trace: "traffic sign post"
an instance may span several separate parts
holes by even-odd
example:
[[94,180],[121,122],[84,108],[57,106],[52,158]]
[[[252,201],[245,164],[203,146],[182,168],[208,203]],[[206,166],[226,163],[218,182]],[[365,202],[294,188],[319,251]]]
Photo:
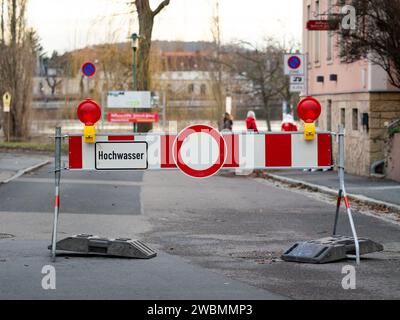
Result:
[[7,113],[8,120],[7,129],[7,142],[10,142],[10,122],[11,104],[11,94],[8,92],[6,92],[3,96],[3,112],[6,113]]
[[307,30],[310,31],[335,31],[339,30],[340,26],[340,20],[338,19],[332,19],[328,20],[309,20],[307,23]]
[[303,54],[285,54],[284,59],[284,69],[285,75],[296,76],[303,76],[305,73],[305,59]]
[[305,77],[303,76],[291,76],[290,79],[290,92],[294,93],[295,92],[304,92],[306,83],[305,82]]
[[[231,170],[242,169],[281,170],[304,169],[330,170],[335,167],[332,154],[332,144],[335,137],[339,137],[339,162],[337,166],[339,173],[340,184],[337,210],[335,218],[333,237],[330,241],[332,251],[336,248],[333,244],[342,240],[347,249],[341,253],[350,252],[352,243],[359,265],[361,252],[365,254],[381,250],[379,244],[371,246],[371,242],[358,239],[345,186],[344,155],[344,133],[342,128],[338,134],[330,132],[315,132],[314,140],[307,139],[304,132],[261,133],[220,133],[208,125],[195,125],[187,128],[179,134],[138,133],[130,134],[99,134],[94,137],[94,144],[85,142],[85,135],[66,135],[62,137],[68,139],[69,152],[68,171],[90,171],[94,172],[116,170],[179,170],[187,176],[198,179],[212,177],[222,169]],[[71,237],[57,243],[57,229],[60,206],[61,142],[61,129],[57,127],[55,160],[56,184],[55,209],[52,244],[50,248],[54,259],[58,250],[141,258],[149,259],[156,255],[154,251],[140,242],[123,239],[110,240],[86,235]],[[314,250],[297,252],[293,247],[282,257],[287,261],[305,261],[313,263],[321,263],[321,261],[333,261],[324,255],[319,255],[326,260],[321,260]],[[336,236],[340,204],[343,198],[354,238],[345,238]],[[301,118],[308,123],[315,121],[319,116],[320,110],[310,96],[298,107]],[[85,117],[86,121],[92,122],[99,117],[96,110],[92,109],[93,115]]]
[[96,72],[96,67],[94,63],[90,62],[87,62],[83,64],[81,70],[84,76],[88,77],[89,78],[94,76]]
[[159,122],[159,117],[158,113],[148,113],[144,112],[136,113],[110,113],[112,112],[108,113],[108,121],[111,123],[155,123]]

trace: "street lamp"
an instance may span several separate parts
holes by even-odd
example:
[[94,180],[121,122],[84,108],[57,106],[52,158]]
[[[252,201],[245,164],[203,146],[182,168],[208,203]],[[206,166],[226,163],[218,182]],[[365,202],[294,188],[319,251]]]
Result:
[[137,89],[137,60],[136,55],[137,57],[137,52],[139,44],[139,38],[141,38],[137,35],[139,34],[133,33],[131,37],[132,43],[131,41],[133,52],[133,88],[135,92]]
[[[131,36],[131,43],[133,51],[133,90],[136,91],[137,91],[137,52],[139,45],[139,36],[137,33],[133,33]],[[137,130],[137,126],[135,122],[133,125],[133,129],[135,133]]]

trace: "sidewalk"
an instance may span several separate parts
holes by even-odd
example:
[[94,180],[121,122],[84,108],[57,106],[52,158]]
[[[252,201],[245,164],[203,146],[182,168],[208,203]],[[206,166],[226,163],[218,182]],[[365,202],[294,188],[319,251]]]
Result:
[[49,156],[43,155],[33,155],[29,153],[12,153],[0,151],[0,184],[7,183],[31,171],[41,167],[49,163],[50,159]]
[[[355,196],[361,200],[367,200],[385,203],[394,207],[400,208],[400,184],[394,181],[382,179],[363,177],[346,174],[345,178],[347,191],[351,196]],[[337,192],[339,187],[339,181],[337,172],[332,171],[326,172],[314,172],[292,171],[288,171],[284,172],[272,172],[267,176],[290,184],[296,184],[300,183],[313,188],[316,186],[322,187],[325,191],[329,192],[331,190]]]

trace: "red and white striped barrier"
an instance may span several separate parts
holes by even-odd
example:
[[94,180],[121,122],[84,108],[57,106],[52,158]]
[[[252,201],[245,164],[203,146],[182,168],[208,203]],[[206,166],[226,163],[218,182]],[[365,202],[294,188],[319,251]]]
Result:
[[[332,154],[332,135],[328,133],[319,133],[314,141],[305,141],[302,133],[256,134],[226,134],[220,135],[213,129],[206,126],[195,126],[185,130],[179,135],[156,134],[140,135],[97,135],[95,144],[83,143],[83,136],[69,136],[69,170],[149,170],[180,169],[191,176],[201,178],[215,174],[220,168],[231,169],[303,169],[308,168],[319,169],[325,169],[333,167]],[[137,165],[130,166],[136,161]],[[209,170],[212,166],[215,170]],[[197,131],[192,130],[197,127]]]

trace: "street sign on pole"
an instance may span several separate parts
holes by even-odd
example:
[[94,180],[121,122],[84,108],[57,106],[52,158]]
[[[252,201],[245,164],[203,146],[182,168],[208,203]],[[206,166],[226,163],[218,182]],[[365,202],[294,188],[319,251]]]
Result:
[[152,109],[151,98],[151,92],[147,91],[112,91],[107,94],[108,99],[107,104],[108,108],[113,109],[138,109],[136,108],[145,109]]
[[302,54],[285,54],[284,59],[284,71],[285,75],[302,75],[302,77],[305,73],[305,63],[304,55]]
[[96,71],[96,66],[91,62],[87,62],[85,63],[84,63],[81,69],[84,76],[85,75],[87,77],[91,77],[95,75]]
[[3,96],[3,112],[5,113],[9,113],[11,108],[11,94],[8,92],[6,92]]
[[294,93],[297,92],[304,92],[305,90],[305,77],[303,76],[291,76],[290,81],[290,92]]
[[155,123],[159,122],[159,117],[158,113],[153,113],[139,112],[137,113],[108,113],[108,121],[111,123]]
[[7,128],[7,142],[10,142],[10,122],[11,104],[11,94],[8,92],[6,92],[3,96],[3,112],[8,114],[8,118],[7,123],[8,123]]
[[335,31],[339,29],[340,27],[340,20],[336,19],[333,19],[329,20],[309,20],[307,23],[307,30],[310,31]]

